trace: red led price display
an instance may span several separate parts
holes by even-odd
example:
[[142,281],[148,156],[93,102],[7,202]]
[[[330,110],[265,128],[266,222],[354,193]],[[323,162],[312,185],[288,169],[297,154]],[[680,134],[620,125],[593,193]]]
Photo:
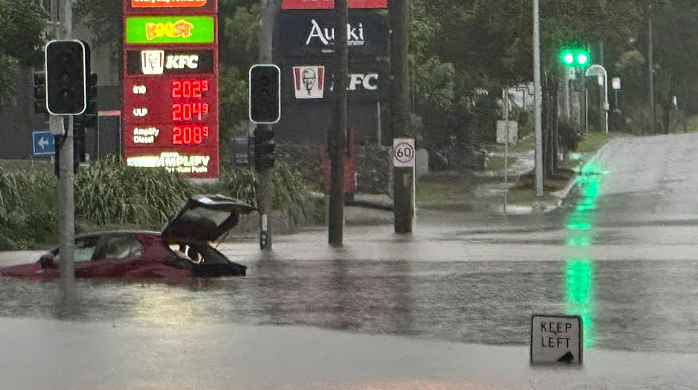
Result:
[[208,126],[175,126],[172,130],[172,143],[175,145],[199,145],[208,137],[210,132]]
[[179,122],[200,121],[204,120],[209,112],[209,103],[196,102],[194,103],[174,103],[172,106],[172,112],[171,117],[173,122]]
[[209,88],[209,82],[205,79],[190,79],[186,80],[173,80],[171,84],[171,98],[202,98],[202,93],[208,92]]

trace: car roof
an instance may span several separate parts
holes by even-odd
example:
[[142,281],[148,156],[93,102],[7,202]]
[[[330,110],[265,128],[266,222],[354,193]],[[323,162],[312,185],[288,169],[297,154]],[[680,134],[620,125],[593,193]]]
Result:
[[76,239],[84,238],[97,237],[117,235],[145,235],[160,236],[160,232],[155,231],[137,230],[115,230],[111,231],[106,231],[92,232],[80,234],[75,236]]

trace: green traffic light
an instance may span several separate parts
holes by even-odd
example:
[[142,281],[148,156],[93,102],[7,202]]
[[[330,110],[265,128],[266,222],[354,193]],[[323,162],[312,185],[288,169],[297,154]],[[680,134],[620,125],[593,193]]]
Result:
[[566,48],[560,51],[560,61],[564,66],[571,67],[586,67],[590,65],[591,59],[590,53],[586,49],[577,47],[571,48]]
[[589,61],[589,57],[588,54],[583,52],[584,53],[579,53],[577,56],[577,63],[579,66],[583,66],[587,65]]
[[561,61],[564,65],[568,66],[572,66],[574,63],[575,58],[574,57],[573,52],[569,50],[564,50],[561,54]]

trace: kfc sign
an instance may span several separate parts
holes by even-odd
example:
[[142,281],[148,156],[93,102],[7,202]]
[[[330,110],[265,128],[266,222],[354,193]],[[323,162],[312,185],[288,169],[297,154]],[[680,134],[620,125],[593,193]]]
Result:
[[324,96],[324,89],[325,79],[324,81],[325,70],[325,66],[299,66],[293,67],[294,77],[294,89],[296,99],[322,99]]
[[208,74],[213,73],[214,69],[213,50],[209,49],[201,50],[129,50],[127,53],[127,75],[151,75],[174,74]]
[[[294,95],[296,99],[322,99],[326,97],[325,89],[325,85],[329,85],[327,92],[329,93],[333,92],[335,88],[333,78],[331,75],[328,81],[325,80],[326,70],[325,66],[293,66]],[[379,90],[379,73],[352,73],[348,75],[348,83],[347,90],[351,92],[363,92],[374,93]]]
[[[332,9],[335,7],[334,0],[282,0],[282,9],[285,10],[314,9]],[[388,7],[387,0],[348,0],[348,8],[369,8],[380,9]]]

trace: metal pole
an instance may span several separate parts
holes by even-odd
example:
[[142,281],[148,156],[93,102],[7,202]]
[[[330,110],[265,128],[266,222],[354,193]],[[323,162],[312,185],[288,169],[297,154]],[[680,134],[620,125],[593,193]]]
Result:
[[533,0],[534,24],[533,41],[534,49],[534,77],[535,99],[535,124],[536,146],[536,192],[538,197],[544,196],[543,155],[542,122],[542,98],[541,75],[540,31],[539,0]]
[[609,111],[608,86],[608,76],[607,72],[604,67],[604,105],[603,109],[605,122],[604,127],[605,125],[605,131],[607,135],[609,132]]
[[335,44],[338,69],[335,75],[336,86],[335,107],[333,124],[329,138],[331,159],[331,177],[329,223],[329,244],[333,246],[342,246],[344,229],[345,175],[346,137],[346,132],[348,119],[347,115],[348,59],[348,7],[347,0],[335,0]]
[[507,211],[508,185],[508,174],[509,138],[510,134],[509,121],[509,99],[508,88],[506,85],[503,92],[504,120],[506,124],[505,156],[504,175],[504,213],[508,212]]
[[[73,161],[74,157],[73,130],[73,117],[68,115],[68,125],[61,139],[59,158],[58,206],[59,210],[59,252],[60,256],[59,267],[60,277],[65,284],[73,281],[74,277],[74,239],[75,233],[74,210],[74,174]],[[70,0],[63,0],[63,6],[58,8],[61,27],[59,31],[59,39],[72,39],[72,5]]]
[[[654,81],[654,74],[653,70],[654,66],[653,43],[653,31],[652,12],[652,8],[651,3],[649,7],[648,20],[648,77],[649,89],[650,107],[652,118],[652,133],[656,135],[656,108],[655,104]],[[642,132],[643,136],[645,134],[645,130],[643,126]]]
[[73,166],[74,162],[73,125],[73,116],[68,116],[68,125],[65,131],[65,135],[61,137],[60,151],[59,156],[59,171],[60,173],[58,191],[59,189],[59,253],[60,255],[59,268],[60,275],[63,281],[71,281],[74,277],[74,236],[75,232],[74,215],[74,173]]
[[[272,227],[269,221],[269,215],[272,210],[274,196],[273,173],[273,168],[257,173],[257,201],[260,214],[260,250],[272,250]],[[259,44],[259,64],[273,64],[273,31],[274,21],[280,7],[280,0],[261,0],[261,12],[260,29],[258,34]],[[260,132],[273,132],[272,125],[259,125]]]

